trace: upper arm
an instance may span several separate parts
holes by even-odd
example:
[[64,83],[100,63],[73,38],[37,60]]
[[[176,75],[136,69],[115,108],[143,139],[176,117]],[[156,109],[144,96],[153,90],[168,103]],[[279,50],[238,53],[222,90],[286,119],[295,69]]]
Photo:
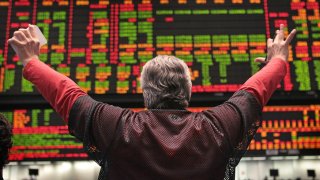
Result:
[[103,103],[99,103],[96,107],[92,115],[92,131],[93,139],[98,143],[96,143],[98,148],[103,151],[107,150],[111,145],[117,134],[119,130],[119,125],[121,122],[124,116],[128,117],[127,114],[132,114],[131,110],[118,107]]
[[241,148],[239,149],[245,150],[249,144],[252,138],[260,123],[259,119],[261,115],[262,108],[261,108],[260,104],[253,95],[245,91],[238,91],[227,101],[223,104],[208,110],[206,112],[212,114],[218,123],[222,134],[227,143],[228,150],[232,151],[236,148]]
[[130,110],[110,105],[105,103],[101,103],[94,100],[88,96],[82,96],[75,102],[70,113],[69,128],[70,134],[74,135],[84,143],[84,146],[90,146],[91,149],[96,149],[97,151],[104,152],[108,149],[114,138],[117,130],[118,125],[121,121],[121,117],[125,114],[131,112]]

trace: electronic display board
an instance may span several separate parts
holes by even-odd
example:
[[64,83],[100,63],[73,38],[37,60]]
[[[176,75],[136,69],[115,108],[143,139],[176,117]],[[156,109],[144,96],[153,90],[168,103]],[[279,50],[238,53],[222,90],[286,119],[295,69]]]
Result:
[[[248,148],[247,156],[266,156],[289,155],[319,155],[320,145],[320,105],[306,105],[302,106],[266,106],[263,111],[262,121],[261,126]],[[77,140],[68,133],[68,128],[57,114],[51,108],[38,108],[36,109],[17,109],[5,111],[1,111],[9,120],[13,125],[13,138],[14,144],[11,151],[10,160],[16,161],[31,160],[55,160],[78,159],[87,159],[87,155],[82,148],[82,143]],[[208,108],[200,107],[193,107],[188,110],[195,112],[201,111]],[[136,112],[144,109],[132,109]]]
[[192,76],[193,88],[193,93],[212,92],[234,92],[252,75],[261,68],[259,64],[254,62],[255,57],[265,57],[267,37],[273,37],[276,29],[282,24],[289,28],[285,30],[286,35],[293,28],[297,28],[297,34],[290,47],[288,68],[288,73],[279,87],[280,91],[292,92],[319,91],[320,87],[320,32],[319,1],[315,0],[153,0],[98,0],[94,1],[84,0],[74,0],[70,1],[62,0],[0,0],[0,95],[20,95],[37,94],[35,87],[30,83],[22,78],[22,66],[14,52],[6,42],[18,28],[27,27],[29,23],[38,25],[48,40],[48,44],[42,47],[40,59],[57,71],[70,77],[85,91],[90,94],[132,94],[141,93],[140,82],[140,72],[145,62],[159,54],[174,55],[182,59],[188,64]]

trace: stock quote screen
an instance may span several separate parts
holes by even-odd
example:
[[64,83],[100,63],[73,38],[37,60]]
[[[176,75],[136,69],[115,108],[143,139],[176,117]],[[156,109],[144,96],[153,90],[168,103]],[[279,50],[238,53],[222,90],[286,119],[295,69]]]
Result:
[[282,24],[288,27],[285,31],[286,36],[289,30],[296,28],[297,34],[290,47],[289,63],[287,65],[288,72],[284,80],[279,87],[280,91],[292,92],[297,91],[320,91],[320,32],[319,1],[315,0],[153,0],[124,0],[114,1],[102,0],[98,1],[78,0],[69,1],[61,0],[45,0],[41,1],[24,0],[10,1],[0,0],[0,95],[10,95],[37,94],[34,86],[22,77],[22,66],[14,52],[6,42],[13,34],[16,29],[27,27],[29,23],[38,25],[48,40],[48,44],[42,47],[40,59],[57,71],[71,78],[85,91],[90,94],[132,94],[141,93],[140,82],[140,72],[145,62],[160,54],[174,55],[182,59],[188,64],[192,77],[194,93],[209,92],[233,92],[251,76],[261,68],[258,63],[254,62],[255,57],[266,57],[266,42],[268,37],[273,37],[276,29]]
[[[261,127],[258,129],[257,133],[249,146],[246,156],[266,156],[289,155],[318,155],[320,148],[320,105],[308,105],[306,106],[268,106],[264,108]],[[13,131],[14,135],[13,139],[14,145],[11,151],[10,159],[14,161],[33,160],[46,160],[87,159],[87,155],[82,149],[82,143],[78,141],[73,137],[69,135],[68,128],[55,112],[51,109],[45,109],[14,109],[10,111],[1,111],[11,122],[14,127]],[[189,108],[189,111],[198,112],[208,108],[194,108]],[[132,109],[135,111],[144,110],[142,109]]]

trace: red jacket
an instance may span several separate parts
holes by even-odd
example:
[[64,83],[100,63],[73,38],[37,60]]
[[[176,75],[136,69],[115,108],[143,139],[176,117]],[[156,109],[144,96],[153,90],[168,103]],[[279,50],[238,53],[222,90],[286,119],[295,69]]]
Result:
[[162,110],[158,109],[136,112],[96,101],[91,98],[85,93],[70,79],[56,72],[38,60],[31,60],[24,69],[24,77],[35,85],[39,91],[52,106],[64,119],[68,123],[70,132],[84,142],[84,147],[92,158],[102,166],[99,178],[120,179],[233,179],[235,167],[240,160],[260,124],[259,120],[263,107],[267,102],[277,86],[286,74],[286,63],[280,59],[272,59],[265,67],[253,76],[227,101],[221,105],[202,112],[193,113],[185,110]]

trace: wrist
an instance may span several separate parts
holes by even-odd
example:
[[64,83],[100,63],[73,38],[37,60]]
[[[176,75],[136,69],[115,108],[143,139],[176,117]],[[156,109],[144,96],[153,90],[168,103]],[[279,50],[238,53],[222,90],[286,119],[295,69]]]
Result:
[[272,56],[271,59],[280,59],[286,62],[287,60],[288,59],[284,56],[280,55],[274,55],[276,56]]
[[37,55],[34,55],[30,57],[22,60],[21,61],[24,67],[33,59],[39,59]]

